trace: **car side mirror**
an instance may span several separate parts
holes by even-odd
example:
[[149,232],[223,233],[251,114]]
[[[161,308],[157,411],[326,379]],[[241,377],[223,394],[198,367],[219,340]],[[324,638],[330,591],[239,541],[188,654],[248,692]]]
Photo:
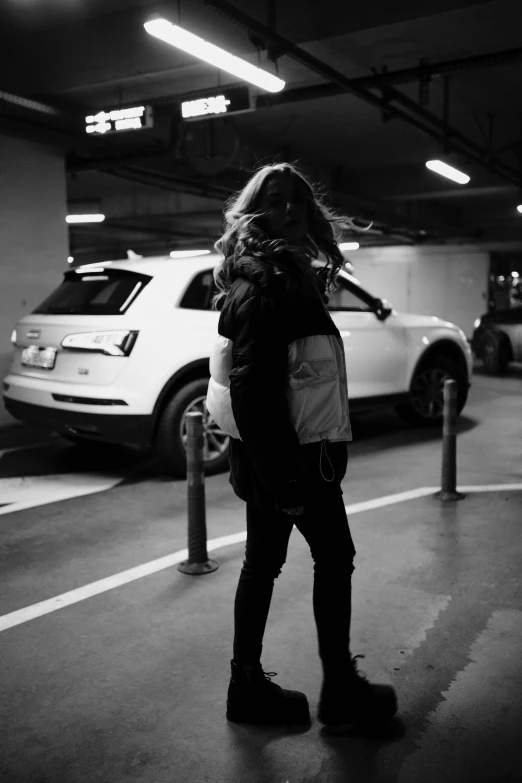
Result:
[[379,321],[385,321],[391,314],[393,310],[389,302],[385,299],[375,299],[375,309],[374,311]]

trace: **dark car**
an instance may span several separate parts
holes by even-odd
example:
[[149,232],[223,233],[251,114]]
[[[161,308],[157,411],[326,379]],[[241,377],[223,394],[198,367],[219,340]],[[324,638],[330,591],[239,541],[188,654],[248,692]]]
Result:
[[472,349],[476,357],[483,360],[484,370],[490,374],[503,374],[506,370],[510,361],[522,362],[522,307],[513,307],[485,314],[476,320],[471,342]]

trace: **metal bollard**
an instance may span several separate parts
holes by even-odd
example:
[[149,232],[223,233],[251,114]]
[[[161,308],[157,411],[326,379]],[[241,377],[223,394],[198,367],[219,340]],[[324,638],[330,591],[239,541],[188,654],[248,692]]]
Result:
[[445,501],[456,501],[466,498],[465,494],[457,492],[456,487],[456,434],[457,400],[458,387],[456,380],[445,380],[444,385],[443,438],[442,467],[441,490],[434,495],[435,498]]
[[208,558],[205,510],[205,494],[203,456],[203,414],[199,412],[187,413],[187,497],[188,519],[188,560],[184,561],[178,565],[178,570],[185,574],[198,575],[209,573],[218,569],[220,564]]

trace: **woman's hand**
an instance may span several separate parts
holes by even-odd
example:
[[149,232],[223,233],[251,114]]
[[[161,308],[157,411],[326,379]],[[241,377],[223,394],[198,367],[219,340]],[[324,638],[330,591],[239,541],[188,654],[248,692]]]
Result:
[[292,515],[302,515],[304,512],[304,507],[300,507],[285,509],[281,509],[286,513]]

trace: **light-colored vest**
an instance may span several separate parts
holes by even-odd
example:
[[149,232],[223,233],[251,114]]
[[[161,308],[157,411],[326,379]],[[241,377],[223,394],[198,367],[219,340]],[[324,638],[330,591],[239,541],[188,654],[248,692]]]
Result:
[[[342,339],[334,335],[314,335],[298,339],[288,345],[289,382],[286,391],[291,422],[302,445],[322,440],[337,441],[352,441],[352,433],[350,424],[346,367]],[[209,413],[224,433],[234,438],[241,439],[233,414],[230,393],[230,372],[232,368],[232,340],[218,334],[210,359],[210,378],[206,402]]]

